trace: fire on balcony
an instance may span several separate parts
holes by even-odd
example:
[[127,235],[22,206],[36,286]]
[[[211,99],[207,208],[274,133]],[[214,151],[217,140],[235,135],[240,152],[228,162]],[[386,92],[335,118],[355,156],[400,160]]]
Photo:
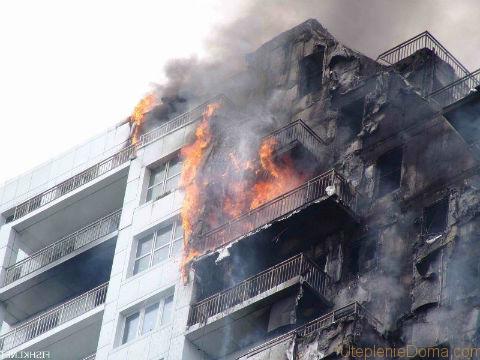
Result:
[[[181,184],[186,193],[181,213],[184,231],[184,250],[183,269],[194,258],[207,250],[197,235],[204,234],[237,218],[242,214],[255,211],[270,201],[297,188],[320,171],[321,148],[323,144],[320,138],[300,120],[290,124],[272,133],[273,123],[249,118],[218,103],[213,103],[206,107],[201,121],[196,128],[194,140],[181,151],[184,161]],[[238,131],[232,131],[232,121],[236,121]],[[221,244],[211,243],[207,248],[212,249]],[[262,137],[267,130],[271,135]],[[248,225],[244,230],[249,231]]]

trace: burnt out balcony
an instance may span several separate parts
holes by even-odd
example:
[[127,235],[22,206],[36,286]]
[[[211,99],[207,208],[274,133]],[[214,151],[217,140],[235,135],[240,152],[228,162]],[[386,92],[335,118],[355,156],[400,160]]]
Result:
[[302,222],[314,221],[317,229],[322,228],[326,231],[332,231],[332,227],[346,226],[346,222],[357,222],[356,208],[357,198],[344,178],[336,170],[330,170],[308,181],[302,185],[236,218],[229,222],[198,237],[196,245],[201,253],[217,249],[225,245],[253,235],[262,230],[277,231],[273,223],[292,222],[298,218],[298,213],[302,212]]
[[470,75],[466,76],[431,94],[429,98],[442,106],[442,114],[463,139],[477,157],[480,156],[480,85],[480,68]]
[[354,319],[364,318],[376,331],[380,332],[383,324],[361,305],[357,301],[321,316],[301,326],[282,335],[273,338],[261,344],[254,347],[240,355],[233,357],[238,360],[257,359],[286,359],[287,352],[296,338],[306,338],[307,336],[320,331],[349,318]]
[[429,99],[433,100],[437,103],[444,108],[449,106],[463,99],[469,95],[477,90],[480,85],[480,69],[479,69],[453,82],[442,88],[435,91],[429,95]]
[[384,52],[378,56],[377,61],[386,65],[391,66],[409,81],[420,89],[422,95],[426,97],[432,92],[458,79],[470,74],[467,68],[457,59],[431,34],[427,30]]
[[265,140],[263,141],[271,139],[277,144],[277,153],[281,154],[288,151],[297,152],[301,152],[304,154],[298,154],[293,157],[306,159],[313,156],[313,161],[317,161],[321,160],[325,153],[325,142],[309,127],[300,119],[295,121],[273,132],[263,139]]
[[[238,350],[251,341],[245,335],[252,331],[262,337],[274,334],[281,330],[292,326],[291,322],[286,323],[278,320],[286,309],[296,319],[295,323],[304,321],[306,315],[320,311],[330,305],[330,293],[331,279],[305,254],[298,254],[238,283],[230,288],[216,293],[192,305],[189,315],[187,337],[204,351],[215,358]],[[214,346],[217,338],[225,338],[227,333],[234,334],[237,339],[223,349],[219,349]]]

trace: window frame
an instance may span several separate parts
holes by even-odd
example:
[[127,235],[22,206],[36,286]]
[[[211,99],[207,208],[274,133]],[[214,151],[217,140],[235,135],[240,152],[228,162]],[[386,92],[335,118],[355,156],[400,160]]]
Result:
[[[119,338],[120,346],[122,346],[132,342],[157,330],[162,327],[170,324],[173,320],[173,313],[171,315],[169,323],[162,323],[164,317],[166,300],[171,298],[172,304],[174,300],[174,293],[169,294],[149,301],[141,304],[141,305],[121,315],[122,317],[122,321],[121,330]],[[157,311],[155,318],[155,323],[152,329],[144,333],[142,333],[145,322],[145,317],[146,309],[156,304],[158,304]],[[135,335],[132,339],[128,341],[124,341],[127,319],[128,318],[138,313],[138,322],[137,327],[135,331]],[[172,307],[171,311],[174,312]]]
[[[170,174],[170,169],[173,163],[179,163],[181,167],[183,163],[179,153],[177,153],[170,157],[171,158],[166,159],[156,166],[148,167],[149,177],[145,193],[145,203],[155,201],[160,198],[173,191],[179,187],[179,182],[181,174],[181,170],[177,173],[173,175]],[[166,189],[167,183],[177,176],[179,179],[175,187],[169,190]],[[162,179],[158,183],[152,184],[151,181],[155,178],[155,174],[160,171],[164,172]],[[158,188],[156,187],[161,187],[159,194],[154,198],[153,195],[153,189]],[[148,196],[151,191],[152,195]]]
[[[168,221],[163,222],[153,230],[138,238],[134,242],[135,246],[133,248],[133,257],[131,275],[132,277],[166,260],[176,257],[176,253],[173,251],[177,242],[181,242],[181,248],[183,245],[183,228],[179,217],[176,217]],[[162,245],[157,247],[157,242],[160,231],[169,227],[171,228],[168,242]],[[142,255],[138,255],[138,248],[141,241],[150,237],[152,242],[148,251]],[[168,246],[168,253],[166,258],[154,263],[155,254]],[[135,272],[135,268],[138,261],[147,257],[149,258],[147,267],[140,271]]]

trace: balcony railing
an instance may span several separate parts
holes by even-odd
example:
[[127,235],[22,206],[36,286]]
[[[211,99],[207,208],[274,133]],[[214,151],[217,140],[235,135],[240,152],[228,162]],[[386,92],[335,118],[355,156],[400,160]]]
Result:
[[287,333],[272,339],[252,349],[237,359],[246,359],[253,356],[282,342],[293,336],[298,336],[303,337],[325,328],[337,322],[350,316],[364,316],[377,331],[381,331],[383,324],[361,305],[357,301],[326,314]]
[[272,222],[275,220],[294,212],[307,205],[335,194],[342,203],[354,210],[356,206],[356,197],[343,177],[333,169],[310,180],[301,186],[290,191],[254,209],[211,231],[200,236],[197,243],[197,250],[203,253],[209,250],[213,250],[226,244],[239,239]]
[[135,146],[130,145],[115,154],[74,176],[47,190],[14,207],[14,215],[8,220],[11,221],[16,220],[74,190],[117,167],[123,164],[129,160],[135,152]]
[[139,142],[138,146],[141,147],[149,144],[165,136],[202,118],[207,106],[214,103],[218,103],[224,106],[232,106],[233,103],[224,95],[220,95],[205,102],[191,110],[176,117],[170,120],[164,124],[142,135]]
[[0,337],[0,351],[8,351],[54,328],[88,312],[105,303],[108,284],[107,282],[91,290],[86,293],[48,311],[35,317],[23,324],[22,324]]
[[200,119],[206,108],[210,104],[215,103],[219,103],[223,105],[233,106],[233,103],[223,94],[209,100],[188,112],[184,113],[147,133],[143,134],[137,144],[128,146],[112,156],[104,160],[74,176],[16,206],[13,211],[13,215],[7,219],[7,223],[16,220],[72,191],[115,168],[128,161],[136,152],[137,148],[142,147],[167,135],[183,127]]
[[377,61],[383,62],[389,65],[392,65],[408,57],[418,51],[425,48],[434,51],[439,58],[452,67],[457,77],[461,78],[468,75],[470,73],[441,43],[432,35],[427,31],[426,31],[410,39],[409,39],[393,48],[384,52],[378,56]]
[[292,143],[299,142],[315,156],[319,159],[323,155],[318,151],[322,149],[320,145],[325,145],[325,141],[322,139],[300,119],[299,119],[275,131],[266,137],[265,139],[273,138],[280,147],[287,146]]
[[82,359],[83,360],[95,360],[96,356],[96,353],[95,353],[93,354],[92,354]]
[[199,323],[205,323],[207,319],[226,310],[288,281],[297,277],[311,286],[313,289],[326,298],[328,297],[330,279],[316,264],[303,254],[299,254],[251,277],[228,289],[222,291],[193,305],[190,311],[188,325],[190,326]]
[[480,85],[480,69],[477,69],[476,71],[460,79],[459,79],[444,87],[435,91],[429,95],[429,99],[433,99],[434,100],[443,107],[446,107],[465,97],[474,89]]
[[4,284],[5,286],[65,256],[100,238],[118,230],[121,213],[120,209],[66,236],[11,266],[6,269]]

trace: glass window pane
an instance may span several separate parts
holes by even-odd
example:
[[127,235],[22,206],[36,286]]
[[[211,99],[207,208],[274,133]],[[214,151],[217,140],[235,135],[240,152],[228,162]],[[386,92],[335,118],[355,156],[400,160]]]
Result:
[[171,191],[172,191],[178,188],[180,177],[180,175],[177,175],[171,178],[166,181],[165,190],[166,192]]
[[169,246],[165,246],[157,250],[155,250],[153,260],[153,264],[156,264],[168,258]]
[[161,183],[164,180],[165,176],[165,165],[162,165],[161,167],[154,169],[151,170],[149,182],[149,187],[151,187],[155,184]]
[[169,169],[168,172],[167,177],[171,177],[180,174],[182,169],[182,163],[179,158],[174,158],[176,159],[172,159],[169,165]]
[[124,334],[123,332],[122,344],[124,344],[132,340],[136,337],[139,320],[139,314],[138,312],[126,317],[125,321]]
[[160,183],[149,189],[148,188],[147,194],[146,201],[155,200],[163,193],[163,182]]
[[176,222],[174,238],[175,240],[178,239],[182,239],[183,237],[183,228],[181,222],[177,220]]
[[181,253],[181,251],[183,244],[183,240],[181,239],[174,241],[174,242],[172,246],[172,255],[170,256],[174,256],[177,255]]
[[153,330],[155,328],[158,311],[159,304],[155,302],[155,304],[148,306],[145,310],[144,320],[143,322],[141,334],[144,334],[148,332]]
[[158,230],[157,233],[157,237],[155,245],[155,248],[158,248],[169,243],[171,238],[172,225],[169,225]]
[[147,269],[149,266],[150,255],[148,255],[144,257],[136,260],[134,266],[133,275],[134,275]]
[[173,296],[170,296],[165,299],[163,307],[163,310],[161,323],[162,325],[171,322],[172,318],[173,302]]
[[153,233],[152,233],[138,240],[136,256],[136,258],[142,257],[143,256],[150,252],[152,247],[153,241]]

